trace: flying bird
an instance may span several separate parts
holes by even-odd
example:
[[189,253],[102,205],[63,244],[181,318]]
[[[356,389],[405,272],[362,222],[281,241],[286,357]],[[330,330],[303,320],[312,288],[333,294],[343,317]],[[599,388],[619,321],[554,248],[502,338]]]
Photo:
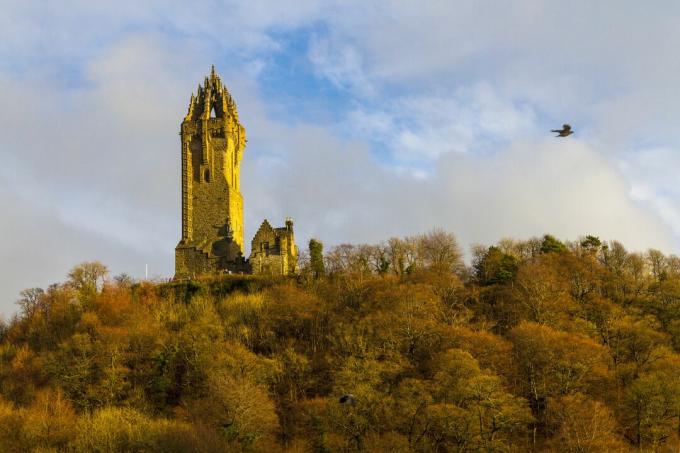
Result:
[[340,397],[339,402],[342,404],[348,404],[352,406],[356,405],[356,400],[353,394],[347,394]]
[[570,125],[568,124],[564,124],[561,130],[557,129],[555,130],[551,130],[551,132],[557,133],[556,137],[566,137],[572,134],[573,134],[573,132]]

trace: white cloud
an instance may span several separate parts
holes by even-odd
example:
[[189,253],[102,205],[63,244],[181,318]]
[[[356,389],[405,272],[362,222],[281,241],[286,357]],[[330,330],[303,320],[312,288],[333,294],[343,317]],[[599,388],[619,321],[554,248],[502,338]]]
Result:
[[438,183],[443,187],[441,203],[449,202],[452,209],[452,229],[459,232],[466,242],[494,242],[500,233],[512,237],[522,237],[551,233],[566,239],[575,239],[577,235],[594,234],[603,238],[621,240],[632,249],[641,250],[654,246],[666,251],[673,250],[677,243],[668,227],[663,226],[653,213],[634,203],[629,197],[629,185],[608,159],[583,142],[546,140],[537,142],[516,142],[508,149],[495,156],[451,156],[442,163]]
[[[521,137],[537,136],[536,115],[529,106],[518,104],[509,99],[501,98],[493,88],[485,83],[479,82],[472,86],[459,88],[449,95],[401,96],[379,107],[364,106],[348,113],[346,130],[351,131],[355,136],[385,144],[397,160],[405,163],[423,161],[430,162],[449,152],[476,153],[486,153],[494,151],[501,144],[506,144]],[[545,131],[541,131],[540,135],[545,135]]]
[[669,252],[678,246],[669,228],[663,225],[654,213],[638,205],[629,196],[630,186],[608,158],[583,142],[576,140],[519,141],[491,155],[450,153],[440,157],[433,176],[424,179],[398,173],[374,161],[367,146],[359,141],[343,141],[316,127],[299,125],[282,133],[280,126],[258,117],[251,126],[263,140],[278,140],[285,153],[279,163],[267,166],[266,178],[260,178],[262,165],[258,156],[250,154],[244,166],[244,192],[246,196],[246,211],[252,220],[266,216],[279,222],[287,215],[293,215],[297,221],[298,238],[305,240],[314,235],[330,243],[347,242],[369,242],[424,231],[437,226],[456,232],[462,244],[492,243],[506,236],[521,238],[550,233],[566,239],[575,239],[580,235],[595,234],[604,239],[619,239],[632,249],[643,250],[653,246]]
[[308,57],[315,68],[315,72],[319,77],[329,79],[337,88],[353,90],[356,95],[363,97],[373,97],[376,92],[375,88],[366,77],[360,52],[353,46],[346,43],[340,44],[330,39],[315,37],[310,43]]
[[0,237],[4,238],[0,246],[0,255],[3,264],[0,276],[0,310],[6,317],[16,310],[14,305],[22,289],[33,287],[45,287],[50,284],[64,281],[68,270],[80,262],[98,260],[103,261],[116,272],[124,271],[138,275],[143,275],[145,263],[149,264],[151,275],[159,275],[159,260],[134,247],[127,247],[103,233],[79,228],[64,222],[58,212],[42,204],[36,205],[33,200],[24,196],[0,176],[0,210],[3,214],[3,220],[0,224]]
[[680,237],[680,190],[677,173],[680,166],[680,155],[677,150],[668,148],[649,148],[630,152],[621,159],[620,165],[632,184],[631,193],[632,198],[651,207],[654,212],[669,225],[676,235]]

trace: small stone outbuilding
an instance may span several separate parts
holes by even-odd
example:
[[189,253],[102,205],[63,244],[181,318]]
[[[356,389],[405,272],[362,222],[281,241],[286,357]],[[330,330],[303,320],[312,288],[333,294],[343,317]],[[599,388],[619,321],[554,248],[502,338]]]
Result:
[[251,253],[248,261],[253,274],[274,275],[289,275],[297,273],[298,251],[294,239],[293,222],[291,218],[287,218],[284,227],[277,228],[273,228],[267,220],[264,220],[254,237],[251,244]]

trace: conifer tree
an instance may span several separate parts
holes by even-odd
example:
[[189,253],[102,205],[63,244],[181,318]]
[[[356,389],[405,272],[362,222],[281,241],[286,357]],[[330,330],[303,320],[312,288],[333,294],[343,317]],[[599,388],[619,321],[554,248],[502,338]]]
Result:
[[310,239],[309,244],[310,265],[311,265],[312,272],[315,278],[318,278],[325,275],[325,270],[323,254],[323,245],[321,241],[314,239]]

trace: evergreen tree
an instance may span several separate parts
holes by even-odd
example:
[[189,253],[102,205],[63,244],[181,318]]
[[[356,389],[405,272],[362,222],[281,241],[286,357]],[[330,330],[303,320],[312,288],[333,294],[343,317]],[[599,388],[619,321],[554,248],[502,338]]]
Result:
[[310,239],[309,244],[310,265],[315,279],[325,275],[325,270],[323,254],[323,245],[321,241],[314,239]]

